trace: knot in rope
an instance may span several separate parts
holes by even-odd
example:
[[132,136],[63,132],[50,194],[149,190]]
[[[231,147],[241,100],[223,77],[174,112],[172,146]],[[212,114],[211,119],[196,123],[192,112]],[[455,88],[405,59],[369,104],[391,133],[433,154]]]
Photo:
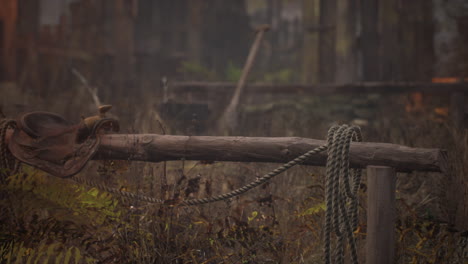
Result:
[[327,138],[328,154],[326,169],[326,207],[325,226],[324,253],[325,263],[328,264],[332,263],[332,256],[331,252],[332,242],[332,233],[336,237],[334,257],[334,263],[339,264],[343,264],[344,256],[345,239],[347,239],[350,248],[351,262],[354,264],[358,264],[356,242],[353,232],[358,227],[358,191],[361,180],[361,169],[349,169],[349,152],[351,141],[363,141],[359,127],[343,125],[341,126],[334,126],[329,129]]

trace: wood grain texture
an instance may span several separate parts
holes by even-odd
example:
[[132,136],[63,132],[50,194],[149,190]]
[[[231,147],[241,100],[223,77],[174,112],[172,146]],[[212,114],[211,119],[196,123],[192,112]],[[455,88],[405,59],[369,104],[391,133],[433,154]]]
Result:
[[366,249],[366,264],[393,264],[395,260],[395,231],[396,209],[395,203],[396,173],[393,168],[381,166],[367,166],[368,203],[367,208],[367,226]]
[[[204,136],[181,136],[150,134],[114,134],[101,136],[101,145],[94,159],[135,160],[141,161],[156,162],[185,159],[186,160],[225,161],[240,162],[263,162],[282,163],[287,162],[308,151],[324,144],[324,140],[311,139],[294,137],[226,137]],[[432,149],[412,148],[394,144],[365,142],[363,143],[352,143],[350,150],[350,158],[351,166],[363,168],[369,165],[377,165],[393,167],[398,171],[445,171],[447,161],[445,151],[438,149]],[[311,157],[305,164],[309,165],[322,166],[326,165],[326,152]]]

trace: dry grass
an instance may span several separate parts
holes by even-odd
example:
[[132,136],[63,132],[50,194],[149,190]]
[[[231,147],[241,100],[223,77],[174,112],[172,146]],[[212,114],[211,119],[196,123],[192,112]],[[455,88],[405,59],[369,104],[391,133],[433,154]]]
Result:
[[[2,201],[3,216],[9,220],[0,225],[1,240],[16,243],[33,238],[38,241],[24,247],[37,248],[40,243],[63,243],[66,252],[67,246],[75,246],[86,258],[107,263],[320,263],[321,253],[323,186],[323,168],[300,166],[290,170],[263,186],[233,200],[195,207],[171,208],[134,201],[122,200],[118,197],[109,198],[118,204],[113,210],[120,212],[119,216],[97,224],[90,221],[95,209],[83,206],[83,204],[46,206],[32,210],[32,215],[38,215],[39,223],[33,227],[31,217],[20,211],[29,208],[18,204],[35,205],[35,197],[44,190]],[[416,115],[404,113],[404,105],[394,103],[403,97],[385,98],[373,95],[363,101],[361,96],[351,97],[303,98],[271,98],[264,102],[257,98],[249,98],[243,112],[240,130],[235,134],[249,136],[294,136],[324,138],[327,129],[334,121],[349,122],[357,118],[369,119],[369,125],[363,128],[365,140],[388,142],[421,147],[441,147],[449,150],[453,182],[448,186],[454,186],[466,175],[468,146],[466,133],[456,132],[445,123],[437,123],[428,112]],[[447,177],[434,173],[399,174],[398,185],[399,217],[397,229],[399,263],[461,263],[457,244],[464,238],[447,223],[454,223],[453,204],[448,196]],[[240,163],[221,163],[205,164],[180,161],[154,164],[118,162],[110,163],[93,162],[82,175],[116,187],[165,199],[206,197],[229,191],[276,167],[272,164]],[[43,110],[56,112],[77,121],[80,115],[95,114],[90,97],[81,89],[75,88],[45,99],[3,86],[0,90],[5,112],[10,116],[22,111]],[[147,96],[136,104],[126,100],[105,102],[114,104],[113,114],[119,117],[125,133],[171,133],[186,134],[192,124],[171,127],[175,120],[162,120],[157,107],[158,97]],[[70,213],[82,212],[80,217],[71,217],[66,220],[79,227],[72,230],[62,226],[64,220],[60,218],[62,209]],[[56,179],[50,177],[40,183],[50,187],[52,193],[58,193]],[[29,231],[23,236],[4,236],[6,230],[21,230],[20,226]],[[82,202],[83,195],[94,190],[78,186],[76,199]],[[53,236],[62,228],[65,235],[59,239]],[[21,193],[25,191],[23,186],[7,192]],[[99,204],[104,198],[98,195],[92,204]],[[56,229],[43,228],[57,222]],[[40,230],[47,239],[37,238]],[[209,126],[205,133],[216,134]],[[364,233],[359,245],[364,246]],[[11,207],[20,212],[12,214]],[[362,209],[362,219],[366,215]]]

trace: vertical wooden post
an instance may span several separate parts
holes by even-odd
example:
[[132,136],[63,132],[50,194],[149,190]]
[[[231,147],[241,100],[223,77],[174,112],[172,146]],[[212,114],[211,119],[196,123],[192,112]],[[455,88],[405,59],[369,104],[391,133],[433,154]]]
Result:
[[393,168],[381,166],[367,166],[368,197],[367,226],[366,251],[366,264],[393,264],[395,259],[395,220],[396,216],[395,199],[396,177],[396,173]]
[[466,127],[465,120],[466,111],[465,98],[465,94],[460,92],[455,92],[457,93],[452,93],[450,97],[450,109],[449,113],[453,124],[456,128],[461,129],[465,128]]

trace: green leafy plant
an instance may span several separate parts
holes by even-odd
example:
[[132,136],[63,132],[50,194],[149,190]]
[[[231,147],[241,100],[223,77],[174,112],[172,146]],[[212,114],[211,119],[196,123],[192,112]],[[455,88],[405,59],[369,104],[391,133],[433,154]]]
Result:
[[227,65],[226,69],[225,76],[226,81],[232,82],[236,82],[240,79],[242,72],[242,68],[239,67],[235,65],[230,61]]
[[183,61],[185,62],[182,62],[180,67],[177,71],[185,75],[187,79],[196,80],[215,80],[216,78],[216,74],[212,71],[205,67],[197,63],[192,62],[188,61]]
[[283,83],[289,83],[293,80],[294,76],[294,71],[291,69],[283,69],[273,72],[265,73],[262,79],[262,81],[266,82]]

